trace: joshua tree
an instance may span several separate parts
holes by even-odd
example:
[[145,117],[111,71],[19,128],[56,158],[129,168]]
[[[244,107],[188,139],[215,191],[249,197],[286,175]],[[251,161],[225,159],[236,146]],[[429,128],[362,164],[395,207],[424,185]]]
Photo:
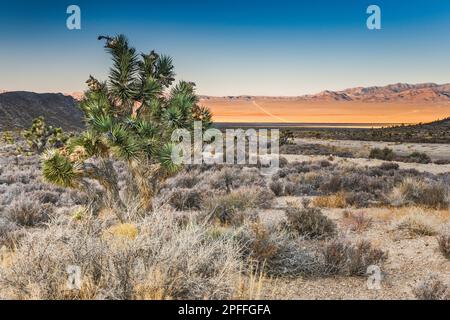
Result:
[[30,128],[24,131],[23,135],[27,142],[32,152],[40,154],[48,147],[58,148],[63,146],[66,141],[67,143],[68,137],[64,133],[62,129],[58,127],[48,126],[46,124],[43,116],[34,119]]
[[11,132],[9,131],[4,131],[2,137],[2,141],[7,144],[14,144],[14,138]]
[[124,206],[119,196],[117,177],[112,160],[117,159],[125,162],[132,177],[141,208],[147,210],[152,208],[152,199],[161,182],[180,168],[171,161],[173,146],[170,140],[173,130],[181,128],[192,129],[194,121],[202,121],[204,128],[211,125],[211,115],[209,110],[198,105],[198,99],[194,91],[195,83],[182,81],[172,87],[175,75],[171,57],[164,55],[160,55],[153,51],[148,54],[137,54],[135,49],[130,47],[124,35],[114,37],[100,36],[98,40],[105,40],[106,51],[111,55],[113,63],[108,81],[101,82],[91,76],[87,82],[89,88],[85,93],[85,97],[80,103],[80,107],[84,113],[87,129],[79,136],[69,141],[67,148],[47,152],[43,159],[43,173],[46,180],[61,186],[83,189],[87,187],[87,178],[97,180],[105,189],[110,204],[115,208],[119,218],[122,219],[121,212]]

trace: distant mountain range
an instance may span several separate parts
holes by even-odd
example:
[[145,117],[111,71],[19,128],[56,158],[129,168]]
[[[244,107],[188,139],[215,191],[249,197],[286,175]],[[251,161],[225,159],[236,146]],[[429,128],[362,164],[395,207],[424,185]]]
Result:
[[201,96],[202,100],[252,100],[256,98],[259,100],[288,100],[328,102],[343,101],[378,102],[445,102],[450,101],[450,84],[443,84],[441,85],[433,83],[414,84],[398,83],[385,86],[359,87],[346,89],[339,91],[332,91],[328,90],[315,94],[290,97],[282,96],[277,97],[265,96],[248,96],[244,95],[238,96],[227,96],[221,97]]
[[[399,83],[385,86],[360,87],[337,91],[331,91],[327,90],[317,94],[292,97],[248,96],[244,95],[240,96],[213,97],[209,96],[199,96],[205,105],[213,104],[217,101],[223,102],[227,112],[235,112],[229,107],[235,107],[241,111],[245,111],[241,107],[241,102],[256,101],[276,101],[277,105],[284,106],[283,101],[292,106],[295,114],[295,106],[301,106],[303,102],[307,103],[322,102],[327,104],[344,102],[377,103],[417,103],[421,105],[432,106],[436,103],[440,105],[450,103],[450,84],[437,84],[433,83],[413,84]],[[75,130],[83,128],[82,113],[77,107],[77,102],[83,98],[83,93],[76,92],[71,94],[53,93],[37,93],[21,91],[8,92],[0,90],[0,131],[28,127],[34,118],[43,115],[49,124],[61,127],[66,130]],[[245,110],[248,105],[242,104]],[[322,120],[317,117],[318,122]],[[338,109],[340,104],[336,104]]]

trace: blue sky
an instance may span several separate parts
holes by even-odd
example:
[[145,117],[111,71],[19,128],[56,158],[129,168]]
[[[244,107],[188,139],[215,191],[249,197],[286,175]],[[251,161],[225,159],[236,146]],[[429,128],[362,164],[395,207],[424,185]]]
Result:
[[[124,33],[139,51],[155,50],[173,56],[178,78],[197,82],[199,93],[211,95],[296,95],[318,92],[325,89],[340,89],[356,86],[380,85],[398,82],[450,82],[450,0],[405,0],[387,1],[345,0],[286,1],[245,0],[123,1],[43,1],[31,4],[27,1],[0,1],[0,90],[28,90],[42,92],[69,92],[85,90],[84,82],[90,74],[104,79],[110,63],[101,43],[96,40],[97,35]],[[382,12],[382,30],[371,31],[366,28],[366,8],[371,4],[380,5]],[[66,8],[71,4],[79,5],[82,13],[82,30],[71,31],[66,28]]]

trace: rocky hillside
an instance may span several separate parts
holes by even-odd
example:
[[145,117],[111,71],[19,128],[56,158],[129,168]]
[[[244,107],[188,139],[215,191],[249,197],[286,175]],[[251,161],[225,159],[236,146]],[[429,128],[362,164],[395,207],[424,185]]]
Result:
[[0,131],[18,129],[29,127],[33,119],[39,116],[44,116],[48,124],[61,127],[67,131],[77,130],[83,127],[82,116],[82,112],[76,107],[76,101],[73,97],[64,95],[60,93],[45,93],[41,94],[29,92],[16,91],[18,92],[5,92],[0,94]]

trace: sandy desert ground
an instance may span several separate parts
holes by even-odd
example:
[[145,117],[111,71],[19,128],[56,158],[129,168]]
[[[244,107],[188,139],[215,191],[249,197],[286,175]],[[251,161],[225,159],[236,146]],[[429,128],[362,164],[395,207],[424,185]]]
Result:
[[341,102],[327,102],[307,101],[283,98],[278,99],[274,98],[268,99],[249,98],[249,99],[210,98],[201,100],[202,104],[210,108],[214,115],[214,122],[289,122],[312,123],[382,123],[386,124],[430,122],[450,116],[450,103],[446,102],[434,103],[403,103],[399,102],[393,103],[365,103],[357,101]]

